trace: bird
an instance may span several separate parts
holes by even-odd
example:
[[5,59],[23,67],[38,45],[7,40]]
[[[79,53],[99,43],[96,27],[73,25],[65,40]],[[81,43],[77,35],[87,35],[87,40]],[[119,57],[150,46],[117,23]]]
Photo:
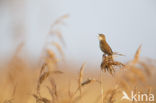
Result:
[[100,48],[103,53],[109,55],[107,56],[112,56],[113,54],[113,52],[111,48],[107,42],[104,34],[99,34],[98,39],[99,37]]

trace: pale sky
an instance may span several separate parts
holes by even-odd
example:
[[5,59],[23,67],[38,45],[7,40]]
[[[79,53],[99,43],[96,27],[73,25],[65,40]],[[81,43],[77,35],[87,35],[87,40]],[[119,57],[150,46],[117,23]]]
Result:
[[115,52],[119,52],[126,55],[125,60],[132,57],[140,44],[142,44],[142,51],[141,55],[149,57],[156,58],[156,4],[156,0],[22,0],[12,0],[11,2],[8,0],[2,0],[0,3],[0,53],[1,59],[9,55],[10,51],[14,49],[13,35],[12,31],[14,27],[21,28],[24,30],[24,36],[26,39],[26,46],[29,50],[28,51],[36,58],[40,52],[39,52],[44,41],[44,39],[49,30],[50,25],[60,16],[66,14],[70,14],[69,18],[65,20],[66,26],[60,26],[60,30],[61,30],[67,46],[63,48],[68,59],[73,59],[76,61],[88,61],[96,62],[101,60],[102,53],[99,48],[98,33],[105,33],[107,41]]

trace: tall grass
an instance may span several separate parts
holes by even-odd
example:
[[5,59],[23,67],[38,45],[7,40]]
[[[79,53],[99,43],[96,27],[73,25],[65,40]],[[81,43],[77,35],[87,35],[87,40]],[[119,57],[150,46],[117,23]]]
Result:
[[[58,63],[62,60],[56,56],[56,52],[48,47],[53,46],[57,50],[61,57],[61,58],[65,58],[64,53],[62,47],[59,43],[52,41],[45,41],[45,43],[39,64],[40,65],[36,67],[32,67],[28,64],[26,60],[24,60],[18,55],[24,45],[23,43],[19,45],[16,52],[13,57],[8,64],[1,69],[0,76],[0,103],[128,103],[131,101],[121,100],[122,95],[122,91],[126,91],[128,93],[133,90],[133,91],[138,92],[136,91],[151,93],[155,93],[155,86],[154,88],[155,83],[151,83],[150,81],[152,77],[153,72],[156,67],[152,62],[149,63],[144,60],[140,58],[141,46],[137,49],[133,60],[130,60],[126,63],[122,63],[118,61],[114,61],[111,56],[103,56],[101,66],[101,71],[98,67],[93,70],[100,73],[101,75],[94,73],[94,75],[90,75],[91,72],[85,72],[86,69],[89,70],[90,68],[85,67],[85,63],[80,67],[79,73],[69,72],[72,69],[79,68],[77,66],[67,69],[63,69],[59,68]],[[54,36],[58,37],[63,45],[65,45],[62,35],[61,31],[57,30],[57,26],[62,25],[64,19],[68,17],[68,15],[64,15],[56,20],[51,26],[50,31],[47,36],[47,38],[50,36]]]

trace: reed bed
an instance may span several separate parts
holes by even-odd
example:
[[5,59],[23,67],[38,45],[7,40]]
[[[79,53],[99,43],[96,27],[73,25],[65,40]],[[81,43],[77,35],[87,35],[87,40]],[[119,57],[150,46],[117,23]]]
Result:
[[[156,93],[155,87],[155,83],[150,79],[155,77],[153,74],[155,68],[155,64],[151,62],[149,63],[144,60],[140,58],[141,46],[137,49],[133,60],[130,60],[126,63],[122,63],[119,61],[115,61],[112,56],[107,56],[103,55],[102,57],[101,66],[93,69],[101,74],[100,75],[95,73],[92,75],[90,75],[91,72],[87,72],[85,71],[91,69],[86,67],[86,62],[81,67],[75,66],[68,68],[64,67],[64,69],[60,68],[58,63],[62,61],[65,57],[62,45],[64,46],[65,44],[62,34],[57,28],[57,26],[64,24],[64,19],[68,18],[68,15],[64,15],[59,18],[52,24],[50,28],[50,32],[47,34],[47,38],[55,36],[60,39],[60,43],[49,40],[45,42],[41,56],[40,61],[38,66],[34,66],[32,67],[28,64],[28,60],[24,60],[18,55],[21,51],[21,50],[25,43],[21,43],[17,48],[17,49],[9,63],[1,69],[0,76],[0,103],[134,103],[134,101],[121,100],[122,95],[122,91],[126,91],[128,94],[132,90],[136,92],[138,91],[142,92],[151,93]],[[58,58],[55,51],[49,48],[54,46],[61,58]],[[69,72],[72,69],[76,70],[76,68],[80,68],[79,73]]]

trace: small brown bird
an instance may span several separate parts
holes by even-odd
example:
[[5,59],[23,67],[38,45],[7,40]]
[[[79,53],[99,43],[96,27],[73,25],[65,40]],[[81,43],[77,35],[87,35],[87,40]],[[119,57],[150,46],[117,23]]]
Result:
[[113,55],[113,52],[111,48],[106,41],[105,35],[103,34],[99,34],[99,37],[98,37],[100,41],[100,48],[102,51],[103,52],[108,55]]

